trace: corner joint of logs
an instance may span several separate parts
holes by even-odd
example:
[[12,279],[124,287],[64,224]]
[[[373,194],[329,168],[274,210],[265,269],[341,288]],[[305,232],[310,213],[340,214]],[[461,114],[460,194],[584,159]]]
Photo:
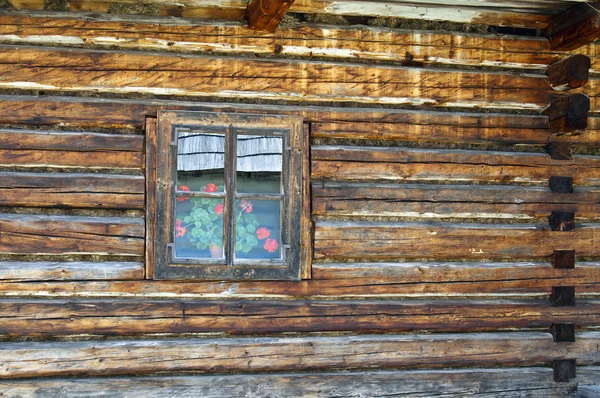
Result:
[[572,151],[570,143],[566,142],[550,142],[546,147],[546,152],[550,155],[551,159],[556,160],[572,160]]
[[550,296],[550,301],[552,305],[556,307],[561,306],[575,306],[575,287],[571,286],[552,286],[552,292]]
[[548,81],[551,87],[556,91],[566,91],[584,86],[589,81],[589,70],[591,66],[591,61],[589,57],[580,54],[576,54],[556,62],[547,67],[545,73],[548,78]]
[[555,382],[568,382],[572,379],[576,377],[576,359],[554,359],[552,365]]
[[551,263],[553,268],[562,269],[573,269],[575,266],[575,250],[554,250],[551,259]]
[[551,50],[570,51],[589,44],[600,37],[600,2],[590,3],[581,3],[557,15],[551,22],[542,32],[542,36],[548,38]]
[[574,212],[553,211],[549,218],[549,223],[551,227],[552,231],[574,231],[575,229]]
[[294,2],[294,0],[250,0],[246,9],[246,18],[251,29],[273,33],[285,15],[288,10]]
[[548,125],[552,134],[557,135],[569,134],[572,135],[581,133],[587,128],[588,122],[588,113],[590,110],[590,100],[588,96],[584,94],[578,93],[558,98],[550,102],[549,106],[544,111],[544,115],[548,116]]
[[575,325],[566,323],[553,323],[550,329],[550,331],[553,337],[554,342],[575,342]]

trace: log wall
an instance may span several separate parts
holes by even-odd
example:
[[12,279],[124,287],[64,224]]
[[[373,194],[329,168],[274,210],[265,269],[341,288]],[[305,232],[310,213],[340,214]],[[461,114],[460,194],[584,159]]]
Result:
[[[316,395],[348,386],[350,376],[360,391],[430,397],[435,389],[463,397],[466,391],[483,396],[519,396],[573,396],[577,382],[597,383],[600,293],[600,172],[596,45],[582,50],[593,60],[589,84],[568,92],[555,91],[544,73],[548,65],[571,55],[550,50],[546,39],[314,26],[284,28],[272,35],[258,35],[237,24],[160,24],[156,21],[15,15],[0,15],[0,236],[0,374],[0,391],[8,396],[45,393],[61,388],[75,396],[85,396],[97,386],[126,395],[159,384],[164,392],[210,395],[224,391],[241,394],[248,380],[292,394],[310,385]],[[175,109],[297,115],[303,117],[311,147],[309,175],[313,258],[311,272],[301,281],[152,281],[145,271],[145,191],[151,171],[145,170],[145,124],[162,109]],[[587,130],[553,131],[545,108],[576,92],[590,96],[590,112],[584,111]],[[566,382],[554,381],[553,362],[575,359],[578,375]],[[275,372],[269,375],[149,377],[162,373],[227,373]],[[561,342],[553,325],[574,325],[575,341]],[[559,268],[557,251],[574,250],[574,268]],[[554,185],[558,176],[572,182],[572,191]],[[393,377],[412,381],[401,388],[390,381]],[[147,375],[129,380],[115,377],[124,375]],[[573,224],[559,218],[573,213]]]

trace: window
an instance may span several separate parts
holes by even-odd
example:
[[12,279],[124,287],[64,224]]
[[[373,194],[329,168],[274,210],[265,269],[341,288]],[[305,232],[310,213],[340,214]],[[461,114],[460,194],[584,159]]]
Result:
[[156,145],[156,208],[154,253],[155,263],[155,279],[247,279],[270,280],[300,278],[300,230],[302,215],[302,120],[296,117],[180,111],[159,112]]

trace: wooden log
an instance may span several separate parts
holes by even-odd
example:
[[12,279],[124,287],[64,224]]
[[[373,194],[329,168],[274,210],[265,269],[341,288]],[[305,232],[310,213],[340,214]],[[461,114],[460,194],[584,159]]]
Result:
[[145,258],[145,273],[147,279],[154,279],[155,263],[155,236],[156,220],[157,216],[156,211],[156,196],[157,173],[156,169],[157,161],[157,142],[158,138],[157,133],[157,118],[146,118],[146,174],[145,178],[146,186],[146,212],[145,217],[146,225]]
[[552,88],[557,91],[566,91],[584,86],[589,81],[589,71],[591,64],[590,58],[584,55],[577,54],[556,62],[546,68],[545,73]]
[[11,281],[30,281],[53,280],[130,280],[143,279],[144,272],[144,267],[143,263],[130,262],[106,262],[102,263],[94,262],[12,262],[2,261],[0,264],[0,280]]
[[597,11],[600,7],[600,3],[596,2],[590,4],[582,3],[556,16],[543,32],[543,35],[548,38],[552,50],[570,51],[586,45],[596,40],[600,35],[600,12]]
[[544,112],[548,117],[550,130],[553,134],[560,135],[570,133],[580,133],[587,128],[588,122],[588,113],[590,109],[590,98],[583,94],[575,94],[557,99],[551,102],[549,106]]
[[577,398],[599,398],[600,396],[600,386],[596,385],[583,385],[579,384],[577,388]]
[[5,166],[32,167],[73,168],[109,168],[138,169],[142,169],[142,153],[126,152],[100,152],[102,151],[88,153],[84,152],[58,151],[34,150],[0,150],[0,165]]
[[108,134],[85,132],[65,132],[12,129],[0,129],[0,149],[17,150],[33,150],[31,149],[83,152],[143,152],[143,148],[144,137],[140,135],[118,134]]
[[8,336],[123,335],[198,333],[257,334],[297,332],[412,332],[422,330],[433,332],[469,332],[523,329],[547,331],[552,324],[577,323],[578,328],[595,327],[600,321],[600,301],[578,300],[576,307],[555,307],[547,300],[500,301],[445,300],[431,301],[383,301],[379,300],[359,301],[298,301],[294,300],[274,301],[253,300],[243,301],[202,301],[78,300],[74,301],[52,300],[0,300],[0,317],[11,320],[0,325],[0,335]]
[[598,298],[600,291],[600,267],[598,263],[578,261],[575,270],[553,269],[545,258],[542,262],[458,263],[444,262],[383,263],[314,263],[312,269],[312,280],[293,282],[246,281],[238,282],[208,281],[134,281],[40,282],[34,283],[0,282],[0,295],[8,297],[23,296],[72,297],[135,297],[149,299],[159,299],[167,297],[205,298],[210,299],[254,299],[258,297],[263,299],[326,298],[354,299],[377,298],[427,298],[469,297],[473,298],[490,297],[500,298],[515,297],[547,299],[553,286],[576,286],[579,294]]
[[[0,381],[0,393],[9,398],[32,396],[48,396],[59,390],[62,398],[93,398],[101,391],[105,395],[123,398],[136,398],[142,396],[148,398],[178,397],[183,398],[261,397],[280,398],[307,396],[393,396],[432,397],[442,391],[446,397],[464,397],[465,393],[488,397],[507,397],[524,396],[532,398],[562,398],[575,392],[591,388],[582,384],[597,382],[600,368],[593,366],[577,368],[577,377],[567,383],[554,383],[552,369],[537,367],[524,368],[480,369],[423,370],[308,373],[234,375],[170,376],[113,378],[101,377],[92,378],[7,380]],[[582,395],[581,398],[598,398],[598,395]]]
[[573,160],[572,148],[570,144],[566,142],[552,142],[546,146],[546,152],[550,155],[551,159],[556,160]]
[[0,214],[0,252],[14,254],[83,254],[143,255],[144,247],[144,220],[128,218],[29,215],[23,214]]
[[577,193],[552,193],[550,189],[542,187],[497,186],[442,185],[428,184],[377,184],[314,182],[312,189],[312,205],[313,215],[332,217],[383,217],[387,216],[402,217],[445,218],[482,218],[517,219],[548,218],[552,211],[575,211],[577,219],[598,219],[598,212],[600,208],[600,191],[595,188],[577,188]]
[[290,7],[294,2],[294,0],[251,0],[248,4],[246,11],[246,15],[249,27],[259,31],[274,32]]
[[550,159],[548,155],[528,153],[519,153],[433,149],[428,149],[334,146],[313,146],[311,151],[312,161],[312,178],[317,179],[334,179],[340,181],[457,181],[480,181],[501,183],[522,182],[547,184],[552,175],[573,177],[575,185],[598,185],[598,172],[599,160],[591,156],[574,156],[571,162]]
[[64,173],[56,174],[40,173],[0,172],[0,206],[50,207],[69,208],[139,209],[144,209],[144,178],[140,176],[133,176],[106,174],[86,174]]
[[315,244],[314,253],[315,259],[353,259],[363,258],[374,259],[411,258],[465,258],[472,259],[483,258],[487,259],[502,258],[531,258],[550,257],[555,249],[573,249],[580,255],[599,255],[599,248],[594,246],[599,231],[594,224],[582,224],[573,232],[550,231],[549,226],[539,227],[535,225],[517,224],[501,225],[479,224],[427,223],[317,221],[315,225]]
[[[233,16],[229,17],[228,23],[190,24],[185,21],[169,21],[168,28],[161,19],[147,17],[143,19],[130,17],[92,14],[69,16],[46,13],[41,15],[4,15],[0,24],[0,39],[5,43],[24,45],[92,45],[96,47],[126,49],[139,49],[155,51],[205,52],[229,54],[254,54],[271,55],[277,53],[281,55],[297,57],[322,57],[344,59],[384,60],[405,63],[481,66],[543,70],[562,55],[550,52],[548,41],[544,38],[517,36],[467,35],[436,31],[393,30],[382,28],[359,26],[347,27],[304,24],[300,27],[280,27],[277,34],[258,34],[243,24],[232,23]],[[169,15],[184,16],[193,13],[193,8],[174,7],[174,13],[162,7]],[[211,12],[206,8],[200,8],[201,12]]]
[[366,362],[371,369],[386,368],[427,368],[474,367],[549,366],[553,358],[568,356],[577,360],[578,365],[592,365],[600,360],[596,347],[600,334],[596,332],[578,333],[576,342],[562,345],[555,344],[548,333],[524,332],[519,333],[402,335],[342,336],[338,337],[190,339],[180,340],[57,342],[39,343],[5,343],[0,346],[0,378],[135,374],[190,371],[210,372],[263,371],[299,371],[343,368],[348,369],[364,368]]
[[[500,74],[496,73],[383,66],[369,66],[361,64],[345,64],[297,60],[289,61],[222,58],[206,56],[156,55],[137,52],[116,52],[73,49],[53,49],[38,47],[19,47],[3,46],[0,68],[3,78],[0,88],[21,89],[42,89],[50,91],[84,91],[221,98],[260,98],[270,100],[385,103],[392,104],[507,108],[540,110],[558,96],[549,88],[545,79],[537,75]],[[63,73],[67,67],[70,73]]]

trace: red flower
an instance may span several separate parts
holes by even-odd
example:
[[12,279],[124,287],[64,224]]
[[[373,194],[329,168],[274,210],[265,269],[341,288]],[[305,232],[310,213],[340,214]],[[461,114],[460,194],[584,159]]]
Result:
[[222,214],[224,211],[224,205],[220,203],[221,204],[217,204],[214,210],[215,212],[215,214]]
[[218,186],[213,183],[209,183],[204,187],[202,188],[202,192],[218,192]]
[[178,218],[176,221],[176,237],[182,237],[185,235],[186,231],[186,227],[182,227],[181,224],[181,222]]
[[[178,202],[182,202],[190,199],[189,198],[188,196],[182,196],[180,197],[176,197],[176,199]],[[178,190],[181,191],[189,192],[190,190],[187,186],[183,185],[178,187]]]
[[259,240],[262,240],[270,236],[270,230],[264,227],[261,227],[256,230],[256,233]]
[[269,252],[273,252],[277,251],[278,247],[278,242],[274,239],[269,239],[271,238],[267,239],[263,247],[263,248]]
[[244,200],[242,200],[240,204],[241,209],[246,213],[251,213],[253,209],[252,203],[248,201]]

